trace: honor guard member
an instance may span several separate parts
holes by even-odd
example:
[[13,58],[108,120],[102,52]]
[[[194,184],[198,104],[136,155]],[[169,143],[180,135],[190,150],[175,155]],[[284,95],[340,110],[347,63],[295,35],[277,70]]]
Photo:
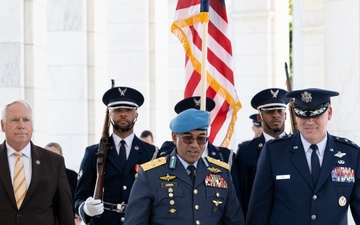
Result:
[[[258,137],[262,134],[263,130],[261,123],[261,121],[258,121],[257,116],[259,114],[255,113],[257,114],[253,114],[248,117],[252,120],[252,129],[254,133],[255,136],[253,137],[256,138]],[[240,146],[247,143],[251,141],[252,139],[251,140],[247,140],[242,142],[239,144],[238,145],[238,149],[236,150],[240,149]]]
[[262,134],[263,130],[262,126],[261,121],[258,120],[258,114],[256,113],[257,114],[253,114],[248,117],[252,120],[252,129],[254,133],[254,138],[258,137]]
[[261,151],[266,141],[285,135],[286,106],[289,102],[289,98],[285,96],[286,92],[285,90],[277,88],[269,88],[259,92],[251,99],[251,106],[258,111],[257,118],[261,123],[264,132],[258,137],[248,142],[243,143],[238,146],[236,161],[238,171],[240,187],[240,202],[242,206],[244,215],[246,221],[246,215],[250,197],[257,166],[257,162]]
[[180,113],[171,121],[170,126],[172,138],[176,146],[172,153],[168,155],[141,165],[138,175],[131,192],[125,218],[125,225],[185,225],[197,225],[201,224],[212,225],[224,224],[231,225],[240,225],[244,224],[243,215],[241,209],[232,181],[228,164],[207,156],[203,159],[202,154],[206,146],[209,123],[209,113],[205,110],[189,109]]
[[155,146],[149,144],[140,140],[134,133],[134,125],[138,116],[137,108],[143,104],[144,100],[143,95],[138,91],[129,87],[114,87],[103,94],[103,103],[107,106],[112,127],[113,132],[110,138],[111,148],[107,155],[105,167],[103,199],[94,199],[93,197],[97,174],[97,170],[96,166],[97,160],[97,153],[99,145],[93,145],[86,148],[84,157],[81,163],[77,187],[75,197],[75,207],[82,219],[86,224],[99,225],[118,225],[123,224],[124,218],[124,214],[132,186],[140,165],[151,160],[155,152]]
[[[238,181],[238,173],[235,161],[236,156],[233,151],[227,148],[223,147],[219,147],[214,145],[208,141],[204,150],[203,157],[210,155],[213,158],[218,159],[229,164],[232,177],[233,177],[233,181],[238,198],[240,196],[239,187],[240,185]],[[201,96],[194,96],[192,97],[186,98],[178,102],[174,107],[174,111],[178,114],[188,109],[192,108],[200,110]],[[215,105],[215,101],[213,99],[206,97],[206,111],[210,112],[214,109]],[[173,150],[175,146],[174,142],[170,141],[173,147],[168,147],[167,146],[168,150],[160,153],[160,156],[164,156],[170,154]],[[167,142],[164,142],[163,146],[171,145]]]
[[349,205],[356,224],[360,224],[360,154],[359,147],[351,141],[345,138],[336,137],[327,133],[327,125],[332,116],[332,107],[330,103],[330,97],[337,96],[339,92],[313,88],[297,90],[287,93],[287,97],[294,98],[294,112],[299,132],[266,143],[259,158],[258,169],[255,179],[250,201],[247,218],[247,225],[311,225],[318,225],[331,224],[344,225],[348,224],[347,219]]

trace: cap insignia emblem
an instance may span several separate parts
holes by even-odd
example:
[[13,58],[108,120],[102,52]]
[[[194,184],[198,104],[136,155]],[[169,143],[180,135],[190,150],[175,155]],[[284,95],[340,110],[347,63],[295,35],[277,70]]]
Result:
[[270,91],[272,95],[272,98],[277,98],[277,96],[279,92],[279,90],[275,91],[271,90]]
[[123,91],[121,88],[118,88],[119,92],[121,96],[125,96],[127,89],[126,87]]
[[196,106],[200,106],[201,102],[201,99],[197,100],[195,99],[197,98],[193,98],[194,102]]
[[307,103],[312,101],[312,98],[311,93],[310,93],[306,91],[305,92],[301,94],[302,98],[301,97],[302,101],[307,102]]

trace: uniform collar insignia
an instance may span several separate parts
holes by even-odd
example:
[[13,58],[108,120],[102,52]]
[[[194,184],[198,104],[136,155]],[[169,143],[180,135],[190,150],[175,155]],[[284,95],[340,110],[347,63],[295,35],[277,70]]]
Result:
[[126,87],[123,91],[120,87],[118,89],[120,93],[121,96],[125,96],[127,89]]
[[310,93],[306,91],[301,94],[302,98],[301,99],[302,101],[307,102],[307,103],[312,101],[312,98],[311,93]]
[[160,180],[164,180],[169,181],[174,179],[177,177],[174,175],[169,175],[168,172],[166,176],[160,176]]
[[207,169],[213,173],[219,173],[222,171],[220,169],[213,167],[208,167]]
[[339,150],[334,156],[341,158],[347,154],[345,153],[341,153]]
[[275,91],[271,90],[270,91],[272,95],[272,98],[277,98],[277,96],[279,92],[279,90]]

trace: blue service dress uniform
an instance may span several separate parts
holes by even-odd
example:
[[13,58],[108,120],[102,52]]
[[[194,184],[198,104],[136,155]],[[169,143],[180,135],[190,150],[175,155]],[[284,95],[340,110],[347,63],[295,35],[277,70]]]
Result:
[[262,133],[260,136],[249,141],[243,142],[241,145],[240,143],[237,151],[236,160],[235,164],[236,164],[238,171],[238,179],[240,196],[239,200],[241,204],[243,211],[245,219],[246,219],[246,215],[250,198],[257,167],[258,160],[263,146],[265,142],[265,138]]
[[[244,224],[243,215],[233,186],[228,164],[212,158],[208,156],[199,160],[196,171],[196,177],[194,187],[186,170],[177,157],[174,152],[170,155],[159,158],[143,165],[141,167],[131,193],[125,219],[125,225],[143,225],[147,224],[152,225],[187,225],[196,224],[217,225],[221,224],[234,225],[239,225]],[[218,187],[211,187],[211,181],[218,184]]]
[[96,164],[97,160],[96,153],[98,149],[98,145],[93,145],[86,148],[85,154],[80,167],[78,182],[74,200],[76,212],[80,212],[80,216],[84,219],[86,224],[97,225],[119,225],[123,224],[124,217],[124,213],[116,212],[116,205],[113,212],[106,209],[109,206],[105,203],[120,204],[123,202],[127,204],[131,189],[135,179],[135,175],[140,165],[151,160],[153,157],[156,147],[140,140],[138,137],[134,136],[129,156],[126,162],[125,168],[123,171],[123,166],[114,145],[113,139],[111,136],[112,147],[107,156],[105,168],[103,201],[105,210],[101,216],[97,217],[90,217],[85,214],[83,208],[83,204],[88,197],[93,196],[97,174]]
[[258,162],[258,169],[255,179],[246,220],[248,225],[304,225],[308,224],[317,225],[333,224],[340,225],[346,225],[348,208],[350,206],[355,223],[360,225],[360,154],[359,147],[347,139],[340,138],[327,134],[327,142],[322,165],[316,185],[313,184],[312,178],[300,137],[300,133],[298,132],[293,135],[284,137],[267,142],[264,146]]
[[[237,165],[235,162],[236,158],[236,154],[233,153],[233,151],[227,148],[223,147],[219,147],[215,146],[209,142],[207,144],[208,155],[213,158],[224,162],[229,164],[231,169],[230,170],[233,181],[233,184],[235,188],[237,196],[240,200],[241,193],[240,195],[240,185],[238,177],[238,170]],[[165,151],[161,152],[160,153],[158,157],[163,157],[168,155],[172,153],[175,148],[175,144],[174,146]],[[166,142],[168,147],[170,145],[168,141]]]

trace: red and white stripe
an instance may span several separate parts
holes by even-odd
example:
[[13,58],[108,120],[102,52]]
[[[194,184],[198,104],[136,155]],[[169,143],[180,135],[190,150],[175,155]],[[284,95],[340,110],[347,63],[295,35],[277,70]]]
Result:
[[211,128],[209,136],[209,141],[215,145],[228,146],[234,129],[237,113],[241,108],[241,104],[239,100],[235,89],[233,72],[232,67],[232,47],[228,32],[228,24],[226,10],[224,0],[210,0],[209,12],[200,13],[200,8],[201,0],[179,0],[178,3],[175,16],[175,21],[172,26],[171,31],[178,37],[182,44],[186,53],[185,68],[185,73],[187,81],[184,93],[185,98],[197,95],[201,95],[201,74],[202,50],[201,52],[203,22],[208,22],[208,34],[207,38],[208,42],[207,63],[207,86],[206,95],[214,100],[216,104],[215,108],[211,112]]

